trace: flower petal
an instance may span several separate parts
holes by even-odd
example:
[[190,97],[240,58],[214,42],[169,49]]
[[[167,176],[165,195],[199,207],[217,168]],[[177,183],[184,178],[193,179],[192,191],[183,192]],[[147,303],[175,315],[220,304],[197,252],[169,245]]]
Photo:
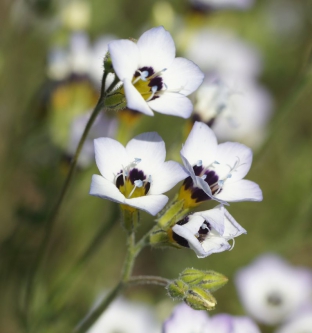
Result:
[[124,79],[123,84],[124,82],[124,89],[127,102],[127,107],[132,110],[138,111],[150,116],[154,115],[147,103],[142,96],[138,91],[132,84],[130,79]]
[[119,79],[123,81],[126,78],[132,80],[133,76],[135,72],[139,67],[139,51],[137,45],[133,42],[129,40],[116,40],[109,43],[108,46],[114,69]]
[[243,179],[245,180],[240,180],[233,183],[229,183],[225,182],[221,192],[215,196],[219,199],[231,202],[248,201],[262,201],[263,198],[261,189],[257,184],[251,181]]
[[160,26],[151,29],[142,34],[137,43],[140,54],[139,67],[149,66],[153,68],[156,73],[164,69],[169,67],[173,61],[175,57],[175,45],[173,40],[169,32],[164,29],[164,27]]
[[124,195],[122,194],[114,184],[102,177],[98,175],[93,175],[92,178],[89,195],[97,196],[101,198],[110,200],[119,203],[124,203],[125,199]]
[[154,173],[160,165],[163,165],[166,155],[166,151],[165,144],[162,138],[155,132],[148,132],[137,136],[131,140],[129,142],[126,147],[126,150],[130,159],[140,158],[141,160],[139,164],[138,163],[138,168],[150,174]]
[[103,177],[107,179],[108,181],[113,182],[115,181],[115,176],[126,166],[131,162],[128,157],[125,148],[122,144],[117,141],[110,138],[99,138],[94,140],[95,153],[95,157],[96,163]]
[[202,243],[202,247],[203,247],[205,252],[205,256],[199,256],[197,255],[199,258],[208,256],[209,255],[213,253],[217,253],[225,251],[230,249],[231,247],[229,243],[227,242],[225,238],[221,237],[207,237],[205,241]]
[[168,197],[164,195],[146,195],[148,196],[144,196],[130,199],[125,199],[125,203],[131,206],[147,212],[148,213],[154,216],[165,206],[168,201]]
[[247,232],[233,217],[223,206],[222,208],[221,208],[224,213],[225,218],[224,221],[225,228],[223,233],[222,236],[227,239],[233,239],[231,238],[237,237],[242,234],[246,234]]
[[[220,164],[215,166],[216,173],[222,178],[228,174],[229,170],[229,166],[234,167],[235,163],[237,166],[231,174],[231,178],[227,178],[227,183],[239,180],[245,177],[249,170],[251,166],[252,160],[252,150],[246,146],[242,144],[234,142],[227,142],[225,143],[219,144],[217,150],[216,159]],[[221,171],[222,165],[226,166],[224,172]]]
[[196,90],[200,85],[203,81],[204,75],[197,65],[196,65],[191,61],[184,58],[177,57],[179,58],[175,58],[168,70],[163,73],[162,76],[164,82],[167,86],[169,91],[179,91],[179,93],[187,96]]
[[195,123],[180,153],[187,159],[189,163],[193,166],[201,159],[203,166],[208,166],[214,162],[216,157],[217,149],[217,141],[216,137],[214,133],[206,124],[199,122],[195,122]]
[[178,116],[184,118],[189,118],[192,112],[193,108],[193,104],[188,98],[183,95],[178,93],[169,92],[165,92],[157,98],[148,102],[148,105],[154,110],[164,114]]
[[175,233],[187,240],[189,245],[194,251],[198,257],[205,257],[206,255],[205,251],[202,246],[200,242],[198,240],[194,235],[191,230],[180,225],[176,224],[172,229]]
[[183,156],[182,151],[182,149],[180,155],[182,160],[185,167],[185,169],[188,174],[192,179],[193,183],[194,186],[198,186],[196,185],[197,183],[197,178],[199,177],[196,177],[194,172],[193,168],[186,157]]
[[213,209],[212,209],[195,213],[194,215],[199,215],[203,217],[206,221],[210,223],[213,228],[221,235],[223,235],[225,227],[224,224],[224,212],[219,208],[215,208]]
[[188,175],[183,167],[179,163],[172,161],[167,161],[158,168],[158,172],[152,174],[152,182],[149,194],[157,194],[166,192],[175,186],[179,182],[187,177]]

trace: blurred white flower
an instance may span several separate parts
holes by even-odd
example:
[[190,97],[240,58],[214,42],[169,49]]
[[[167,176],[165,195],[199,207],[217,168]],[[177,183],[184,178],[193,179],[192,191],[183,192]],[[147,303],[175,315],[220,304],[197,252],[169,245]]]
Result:
[[295,267],[291,266],[278,256],[269,254],[262,256],[250,265],[237,272],[236,279],[236,284],[240,298],[247,312],[260,322],[271,325],[275,325],[284,321],[292,315],[311,298],[312,288],[312,272],[305,268]]
[[261,58],[257,49],[246,43],[231,33],[223,30],[217,30],[201,29],[193,36],[185,53],[187,57],[193,60],[204,71],[207,76],[216,78],[231,77],[235,80],[251,78],[257,77],[262,69]]
[[249,171],[252,161],[252,153],[251,149],[239,143],[231,142],[222,143],[218,145],[216,137],[214,133],[206,124],[196,121],[181,151],[181,157],[189,175],[184,182],[180,192],[180,198],[189,203],[188,206],[191,207],[203,201],[211,199],[216,200],[222,203],[242,201],[262,201],[262,192],[258,185],[251,181],[243,179]]
[[48,56],[48,63],[47,72],[49,77],[54,80],[61,80],[65,79],[71,75],[84,76],[92,80],[92,81],[97,87],[101,87],[101,79],[103,75],[103,64],[104,58],[108,50],[108,44],[114,37],[108,35],[99,38],[91,45],[88,35],[83,32],[76,32],[71,35],[68,49],[57,47],[52,48]]
[[123,298],[119,298],[110,305],[109,307],[101,316],[96,322],[86,333],[152,333],[160,332],[159,331],[158,325],[153,315],[151,308],[145,304],[141,303],[133,302],[128,301]]
[[130,40],[117,40],[109,43],[109,51],[111,56],[114,69],[118,77],[123,83],[123,87],[127,102],[127,107],[146,114],[152,116],[154,110],[164,114],[179,116],[184,118],[188,118],[193,110],[193,106],[190,100],[186,97],[197,89],[203,80],[204,76],[200,69],[192,62],[183,58],[175,58],[175,47],[174,42],[169,32],[162,27],[157,27],[147,31],[140,37],[136,43]]
[[187,174],[179,163],[172,161],[165,162],[166,151],[164,142],[160,136],[155,132],[150,132],[139,135],[132,139],[125,147],[115,140],[108,138],[101,138],[94,140],[96,163],[102,175],[93,175],[89,194],[114,201],[124,205],[143,210],[153,215],[157,214],[165,205],[168,201],[168,197],[162,194],[170,189],[187,176]]
[[275,331],[275,333],[312,333],[312,307],[311,305],[306,308],[300,309],[297,314],[293,316],[290,320]]
[[254,3],[254,0],[190,0],[192,4],[198,8],[208,9],[212,8],[213,9],[218,9],[231,8],[238,9],[242,10],[250,8]]
[[[97,117],[90,130],[87,138],[80,153],[78,161],[78,165],[83,168],[88,167],[94,160],[94,139],[102,136],[113,138],[115,135],[117,128],[117,119],[108,117],[102,111]],[[82,115],[75,118],[71,124],[70,133],[70,137],[68,145],[67,151],[72,157],[75,153],[77,147],[91,114],[91,112]]]
[[256,80],[262,68],[261,60],[257,50],[231,34],[222,31],[210,30],[205,29],[195,35],[186,53],[189,57],[198,63],[205,72],[206,76],[204,83],[197,92],[193,118],[204,122],[211,126],[220,140],[237,140],[255,147],[259,146],[263,141],[266,135],[266,126],[271,116],[273,104],[271,96],[265,88],[258,84]]
[[239,86],[230,87],[230,82],[225,82],[225,80],[217,80],[210,82],[205,82],[198,90],[196,94],[196,102],[194,106],[194,110],[193,119],[202,121],[212,127],[217,137],[221,141],[233,140],[242,142],[256,149],[262,143],[266,136],[266,126],[272,112],[272,98],[268,91],[254,81],[248,80],[241,82]]
[[259,329],[253,321],[247,317],[238,317],[225,314],[221,314],[210,317],[206,311],[200,311],[191,309],[190,307],[183,303],[175,307],[171,317],[166,320],[163,325],[163,333],[260,333]]
[[198,258],[203,258],[208,256],[213,253],[218,253],[226,250],[230,250],[232,246],[228,243],[229,239],[234,241],[234,238],[246,232],[246,230],[240,226],[224,207],[221,205],[213,209],[192,214],[180,221],[172,228],[173,234],[172,236],[175,241],[182,246],[189,247],[194,250]]

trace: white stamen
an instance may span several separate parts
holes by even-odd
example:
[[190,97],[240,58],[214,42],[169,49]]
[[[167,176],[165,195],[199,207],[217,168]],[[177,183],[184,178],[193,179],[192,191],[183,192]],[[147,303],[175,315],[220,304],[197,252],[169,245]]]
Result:
[[207,178],[207,175],[205,174],[200,177],[201,178],[204,180]]
[[151,90],[152,92],[151,96],[146,100],[146,102],[150,101],[154,96],[158,89],[158,87],[157,86],[153,86]]
[[136,164],[140,163],[142,160],[141,158],[135,158],[133,163]]
[[135,180],[134,183],[135,186],[139,188],[141,188],[143,185],[143,181],[141,180]]
[[197,167],[201,167],[202,165],[202,160],[198,160],[196,164]]
[[200,228],[202,229],[206,229],[210,230],[206,223],[204,222],[201,226]]
[[159,76],[168,69],[166,68],[165,68],[161,70],[160,71],[155,73],[151,76],[150,75],[149,80],[153,79],[155,77]]

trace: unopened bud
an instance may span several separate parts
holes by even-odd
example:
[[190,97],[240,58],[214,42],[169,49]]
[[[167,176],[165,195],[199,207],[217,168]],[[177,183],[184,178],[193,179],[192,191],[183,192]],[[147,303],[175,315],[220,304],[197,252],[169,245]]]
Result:
[[186,296],[184,299],[185,303],[189,305],[192,308],[196,310],[212,310],[214,309],[217,302],[216,300],[210,292],[199,287],[195,286],[187,291]]
[[203,280],[197,284],[200,287],[206,290],[209,290],[210,292],[215,291],[222,287],[228,282],[228,278],[223,275],[220,273],[212,271],[206,271]]
[[168,293],[172,298],[179,300],[183,300],[188,290],[188,285],[186,284],[181,280],[174,280],[174,281],[170,283],[167,287]]
[[217,272],[211,271],[203,271],[192,268],[187,268],[180,274],[180,278],[186,283],[192,286],[197,286],[203,289],[211,291],[214,291],[220,288],[226,284],[228,280],[225,276]]
[[180,274],[180,278],[185,282],[191,285],[196,285],[202,282],[202,281],[205,277],[205,272],[197,269],[191,268],[187,268]]

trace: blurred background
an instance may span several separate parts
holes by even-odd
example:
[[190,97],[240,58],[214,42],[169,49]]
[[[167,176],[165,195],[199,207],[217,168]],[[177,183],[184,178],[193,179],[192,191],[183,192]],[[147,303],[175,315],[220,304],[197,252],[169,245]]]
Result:
[[[125,143],[134,135],[147,131],[157,131],[166,142],[167,158],[179,160],[179,151],[193,120],[199,119],[203,109],[212,111],[204,120],[214,126],[220,140],[234,140],[250,145],[254,151],[254,161],[247,178],[258,183],[263,190],[264,200],[260,203],[232,203],[228,210],[249,233],[237,238],[234,250],[198,259],[191,250],[157,249],[146,248],[137,259],[134,274],[160,275],[174,280],[185,267],[216,270],[229,277],[229,283],[215,294],[219,304],[212,313],[227,312],[234,315],[244,315],[234,284],[234,273],[264,252],[278,253],[292,264],[311,268],[312,236],[312,31],[312,3],[308,0],[255,0],[219,6],[208,1],[104,0],[77,1],[27,0],[0,1],[1,46],[0,51],[0,213],[0,279],[1,286],[0,331],[5,333],[26,332],[25,309],[26,280],[31,272],[46,231],[46,222],[53,210],[69,168],[71,158],[90,112],[95,105],[99,94],[102,62],[109,40],[121,38],[137,38],[146,30],[154,26],[162,25],[171,32],[179,55],[195,61],[205,73],[209,92],[221,84],[233,98],[221,113],[213,98],[207,101],[193,95],[196,113],[190,121],[156,113],[154,118],[121,111],[99,119],[84,150],[72,183],[53,228],[49,233],[48,250],[35,282],[31,316],[36,332],[68,332],[79,322],[99,295],[113,286],[118,279],[125,254],[126,236],[119,222],[119,209],[117,204],[89,196],[90,177],[98,171],[93,159],[92,138],[111,135]],[[125,296],[150,304],[161,321],[168,316],[174,304],[160,287],[145,286],[128,289]],[[154,226],[154,218],[142,212],[139,236]],[[213,202],[200,206],[200,210],[213,208]],[[262,332],[273,332],[273,328],[261,326]],[[179,186],[168,194],[172,198]]]

